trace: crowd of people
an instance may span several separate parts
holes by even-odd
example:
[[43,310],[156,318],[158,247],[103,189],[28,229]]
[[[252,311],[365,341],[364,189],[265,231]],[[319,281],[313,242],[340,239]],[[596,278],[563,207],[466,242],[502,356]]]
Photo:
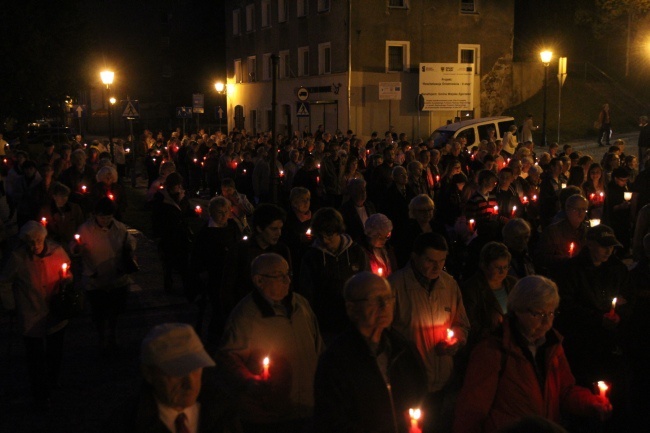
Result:
[[[643,370],[650,267],[650,171],[645,168],[650,152],[625,156],[625,141],[615,141],[601,161],[554,143],[546,149],[533,146],[531,122],[521,143],[513,126],[502,143],[494,134],[471,148],[462,135],[441,145],[388,132],[364,142],[351,132],[297,132],[290,137],[234,130],[227,134],[144,133],[138,140],[115,141],[119,149],[141,147],[143,171],[149,181],[146,199],[164,273],[164,291],[174,294],[174,278],[179,276],[186,299],[199,305],[195,326],[168,324],[153,329],[143,343],[141,357],[144,384],[140,399],[113,418],[115,431],[148,431],[199,432],[389,432],[498,431],[518,423],[574,431],[621,428],[635,409],[646,379],[637,375]],[[125,158],[112,156],[106,143],[84,144],[80,135],[71,147],[46,145],[41,156],[9,149],[0,169],[3,266],[0,282],[3,309],[17,311],[24,339],[30,380],[36,403],[47,406],[50,389],[57,384],[68,318],[53,304],[74,287],[88,299],[100,346],[113,351],[118,344],[118,317],[125,309],[135,244],[123,220],[127,206]],[[639,149],[650,148],[650,128],[642,117]],[[595,393],[592,387],[599,381],[610,390]],[[190,221],[204,220],[196,234]],[[197,199],[206,192],[211,197],[207,205]]]

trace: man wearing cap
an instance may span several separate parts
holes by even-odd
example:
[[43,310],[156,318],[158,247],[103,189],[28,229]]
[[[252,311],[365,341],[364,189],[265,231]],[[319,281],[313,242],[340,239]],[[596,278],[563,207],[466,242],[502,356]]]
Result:
[[243,388],[241,418],[246,433],[301,432],[313,412],[313,380],[318,358],[323,349],[323,345],[316,317],[306,299],[297,293],[289,292],[291,277],[289,265],[283,257],[274,253],[266,253],[255,258],[251,265],[251,277],[256,288],[238,303],[227,322],[219,355],[231,377]]
[[241,432],[231,400],[220,395],[203,374],[204,368],[216,366],[214,362],[205,350],[198,336],[190,325],[179,323],[166,323],[157,326],[150,331],[144,339],[141,346],[141,371],[145,382],[136,402],[130,401],[111,418],[111,431],[138,433],[232,433]]
[[[628,269],[613,253],[615,247],[622,247],[612,229],[602,224],[588,229],[584,246],[578,255],[568,261],[557,277],[561,301],[560,306],[561,315],[557,316],[556,325],[565,338],[564,343],[565,350],[578,384],[589,387],[593,381],[612,379],[617,368],[621,366],[620,346],[621,320],[625,321],[627,310],[626,302],[628,285]],[[618,299],[614,309],[612,304],[614,298]]]
[[420,357],[415,347],[391,328],[395,299],[388,281],[370,272],[361,272],[348,279],[344,288],[347,314],[352,325],[336,339],[320,359],[315,379],[315,431],[320,433],[361,431],[378,433],[386,432],[407,431],[408,408],[418,408],[426,392],[426,377]]

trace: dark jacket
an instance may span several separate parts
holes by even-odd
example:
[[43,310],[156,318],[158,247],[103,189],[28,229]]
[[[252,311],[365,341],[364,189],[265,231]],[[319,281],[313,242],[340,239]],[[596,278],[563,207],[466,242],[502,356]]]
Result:
[[348,235],[341,233],[341,245],[338,252],[333,254],[323,247],[319,240],[315,241],[304,256],[301,264],[300,281],[298,292],[304,295],[309,301],[319,321],[320,327],[323,332],[329,332],[338,333],[345,329],[349,322],[347,317],[343,295],[343,285],[350,277],[358,272],[369,270],[368,259],[362,247],[352,241]]
[[[169,433],[168,429],[160,419],[158,415],[158,407],[151,386],[145,383],[137,397],[128,401],[114,412],[108,422],[104,424],[104,433]],[[207,385],[205,377],[207,372],[205,369],[202,388],[198,398],[200,405],[198,433],[240,433],[241,429],[235,407],[236,400],[216,393]]]
[[[356,206],[352,200],[348,200],[343,203],[340,209],[339,209],[345,223],[346,231],[354,241],[358,242],[365,238],[364,226],[356,210]],[[364,205],[368,217],[377,212],[373,203],[367,200],[366,200]]]
[[386,355],[387,374],[384,376],[379,366],[379,359],[371,350],[364,338],[356,329],[350,328],[338,337],[320,358],[315,378],[315,405],[314,422],[315,432],[349,433],[356,432],[391,433],[408,431],[407,416],[409,408],[420,407],[422,400],[426,393],[426,377],[420,357],[414,347],[393,330],[385,330],[380,344],[381,352]]

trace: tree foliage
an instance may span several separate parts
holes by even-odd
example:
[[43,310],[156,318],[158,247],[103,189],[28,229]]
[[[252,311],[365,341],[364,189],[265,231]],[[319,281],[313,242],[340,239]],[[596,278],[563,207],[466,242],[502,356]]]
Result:
[[594,0],[593,5],[577,9],[576,14],[576,23],[589,25],[595,38],[600,39],[605,37],[613,32],[622,31],[628,31],[628,24],[632,23],[633,25],[650,11],[650,0]]

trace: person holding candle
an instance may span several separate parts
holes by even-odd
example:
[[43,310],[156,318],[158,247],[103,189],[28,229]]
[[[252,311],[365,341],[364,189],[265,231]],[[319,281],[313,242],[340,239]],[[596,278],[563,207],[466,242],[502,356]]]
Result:
[[78,227],[84,222],[83,212],[78,205],[69,201],[70,189],[60,182],[54,182],[51,189],[52,195],[51,201],[41,208],[39,215],[46,218],[48,235],[54,241],[66,248],[76,232]]
[[[62,172],[60,176],[59,181],[67,186],[71,189],[70,201],[79,205],[87,216],[91,210],[92,210],[87,193],[96,181],[95,172],[90,165],[87,164],[87,157],[84,149],[77,149],[71,153],[71,162],[72,166]],[[81,188],[86,185],[86,192]]]
[[250,202],[245,194],[238,192],[236,188],[236,184],[234,180],[230,178],[224,178],[221,182],[221,192],[224,197],[230,201],[232,206],[231,211],[231,217],[239,227],[240,231],[244,234],[251,234],[251,229],[248,223],[248,219],[252,217],[254,211],[254,207]]
[[494,190],[498,184],[498,178],[491,170],[481,170],[478,174],[478,187],[466,203],[464,213],[467,220],[474,219],[477,223],[485,221],[496,221],[499,219],[498,212],[494,211],[495,206],[498,206]]
[[397,261],[393,247],[389,242],[393,228],[392,222],[384,214],[374,214],[368,218],[365,224],[365,239],[360,244],[363,248],[368,258],[370,269],[378,275],[387,278],[393,271],[397,270]]
[[[396,295],[395,329],[416,346],[426,368],[428,393],[422,408],[425,414],[424,431],[445,431],[445,423],[450,420],[449,402],[454,374],[454,355],[467,341],[470,325],[464,306],[460,289],[454,278],[443,270],[448,252],[448,246],[443,236],[435,233],[422,233],[415,239],[410,260],[406,266],[390,275],[389,281]],[[456,340],[452,345],[447,341],[447,328],[454,331]]]
[[123,214],[126,210],[127,206],[127,198],[125,189],[118,181],[117,170],[111,165],[105,165],[98,170],[96,177],[97,182],[92,185],[89,192],[89,203],[93,208],[98,201],[104,197],[108,197],[116,203],[116,210],[114,218],[120,221],[123,219]]
[[508,313],[501,325],[500,332],[491,335],[480,343],[471,354],[463,386],[457,400],[454,424],[454,433],[475,432],[495,432],[525,417],[539,416],[560,424],[563,414],[608,418],[613,410],[611,404],[586,388],[577,385],[563,350],[562,337],[552,326],[560,300],[557,287],[553,281],[541,276],[528,276],[519,281],[508,295],[507,304]]
[[49,406],[51,388],[57,385],[63,352],[64,337],[67,321],[57,317],[51,309],[52,296],[66,280],[71,280],[72,276],[68,269],[66,278],[62,274],[62,264],[70,264],[70,259],[64,250],[58,244],[46,239],[47,229],[35,221],[29,221],[20,228],[20,237],[22,244],[12,251],[0,276],[0,299],[3,309],[17,312],[25,346],[26,364],[31,386],[32,395],[37,406],[44,408]]
[[[308,302],[303,296],[290,291],[291,277],[289,264],[282,256],[272,253],[265,253],[255,258],[250,267],[251,277],[256,288],[240,301],[228,319],[217,360],[221,360],[226,371],[243,393],[241,400],[241,418],[245,433],[301,432],[314,411],[313,381],[319,356],[324,347],[316,317]],[[264,379],[264,358],[268,358],[268,379]]]
[[583,195],[589,199],[589,212],[590,218],[601,219],[603,212],[605,186],[602,167],[597,162],[590,165],[588,171],[587,180],[582,185]]
[[298,291],[309,300],[318,318],[321,329],[327,339],[344,330],[348,323],[342,292],[344,282],[354,274],[361,271],[370,270],[367,256],[362,247],[351,239],[346,233],[343,219],[340,213],[333,208],[326,207],[320,209],[314,214],[311,225],[314,241],[302,259]]
[[[208,206],[209,219],[197,233],[192,244],[192,251],[190,259],[190,266],[192,273],[198,276],[197,281],[202,284],[201,292],[205,294],[210,302],[212,313],[209,326],[207,339],[210,343],[217,344],[221,336],[226,318],[225,312],[221,300],[221,283],[227,256],[233,252],[242,235],[237,225],[230,217],[231,204],[225,197],[219,196],[211,199]],[[199,317],[197,321],[197,330],[201,329],[200,325],[203,321],[203,314],[205,310],[205,300],[199,303]]]
[[155,194],[160,190],[164,188],[164,184],[166,179],[168,175],[176,171],[176,167],[175,163],[171,161],[168,161],[161,164],[159,170],[159,174],[158,178],[153,181],[148,190],[146,196],[146,201],[151,202],[154,198]]
[[476,344],[499,327],[504,317],[508,312],[507,305],[508,294],[514,286],[518,279],[508,274],[510,267],[511,255],[505,244],[493,241],[486,244],[481,250],[478,271],[471,277],[465,280],[461,285],[461,290],[463,301],[471,327],[471,331],[466,348],[466,352],[468,355]]
[[424,367],[416,348],[391,327],[394,312],[395,296],[386,280],[370,272],[360,272],[349,279],[344,286],[346,309],[351,324],[328,348],[320,357],[315,377],[314,392],[315,397],[314,418],[314,431],[318,433],[338,433],[363,431],[377,433],[407,433],[408,429],[408,408],[419,407],[427,391]]
[[100,346],[113,350],[117,348],[117,325],[118,317],[126,308],[127,295],[131,281],[122,264],[125,250],[135,251],[135,239],[129,234],[125,225],[114,218],[116,206],[114,201],[104,197],[97,202],[93,211],[93,217],[84,223],[78,230],[80,242],[74,240],[70,242],[70,250],[74,256],[80,256],[83,265],[82,276],[82,285],[87,295],[91,308],[92,319],[98,333]]
[[[585,245],[580,252],[559,269],[557,281],[562,299],[561,308],[564,315],[557,321],[557,327],[565,336],[564,345],[569,359],[574,367],[574,372],[578,383],[587,386],[598,380],[606,380],[614,383],[614,391],[619,395],[624,392],[626,379],[625,374],[627,330],[626,325],[630,312],[630,307],[627,302],[631,295],[629,291],[629,272],[626,265],[614,254],[614,249],[622,247],[611,227],[601,224],[587,230]],[[617,298],[616,309],[612,315],[612,298]],[[613,399],[617,400],[617,395],[613,395]]]
[[568,198],[565,203],[565,208],[566,218],[548,226],[543,230],[535,252],[535,267],[538,273],[548,276],[559,270],[558,266],[564,261],[577,255],[580,251],[585,241],[585,237],[587,232],[587,227],[585,220],[588,210],[588,202],[586,198],[578,194],[574,194]]
[[606,185],[604,209],[602,223],[610,226],[614,231],[616,237],[623,246],[616,253],[622,258],[626,257],[629,252],[631,241],[631,202],[625,199],[625,193],[629,191],[627,183],[629,176],[627,169],[620,167],[612,171],[612,180]]
[[[290,210],[287,213],[287,218],[283,226],[280,240],[288,247],[291,253],[292,263],[299,263],[306,252],[309,246],[314,241],[310,231],[309,233],[312,218],[311,203],[311,195],[308,189],[303,187],[293,187],[289,195]],[[295,267],[294,274],[296,280],[299,281],[299,267]]]

